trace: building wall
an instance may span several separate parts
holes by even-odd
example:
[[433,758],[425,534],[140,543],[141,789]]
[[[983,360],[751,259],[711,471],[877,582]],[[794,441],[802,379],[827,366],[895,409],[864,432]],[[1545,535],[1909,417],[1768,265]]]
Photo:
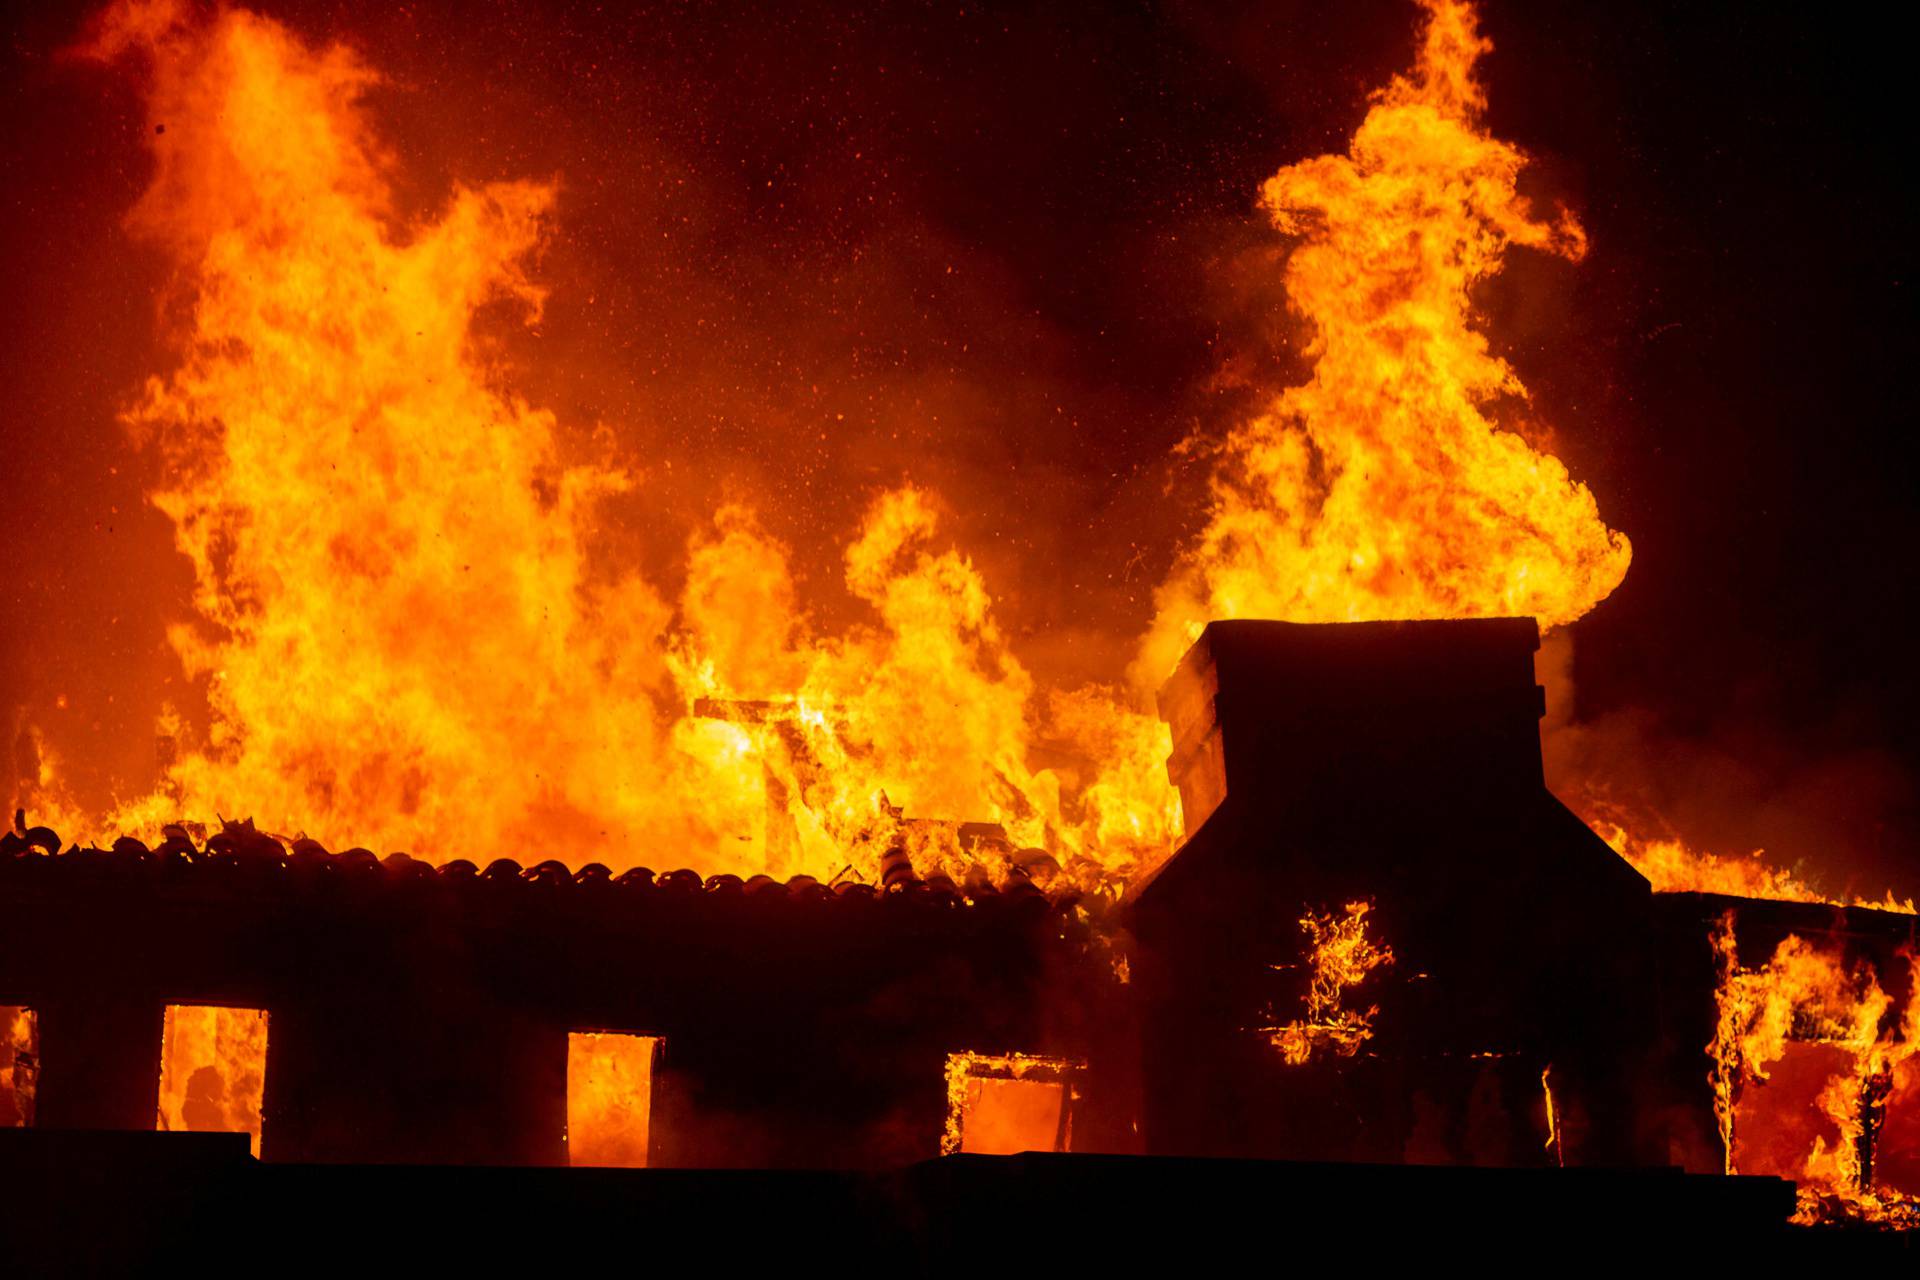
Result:
[[263,1157],[271,1161],[564,1164],[567,1034],[574,1029],[627,1030],[665,1038],[655,1077],[653,1164],[868,1167],[935,1155],[946,1119],[945,1058],[958,1050],[1085,1055],[1075,1027],[1093,1021],[1081,999],[1060,1002],[1071,1016],[1051,1016],[1044,987],[1089,973],[1072,917],[1035,891],[962,897],[917,884],[889,893],[692,877],[607,876],[602,869],[427,867],[405,860],[307,852],[289,858],[162,854],[132,850],[8,858],[0,868],[0,992],[41,1012],[41,1126],[150,1128],[154,1125],[162,1009],[169,1003],[229,1004],[270,1012]]

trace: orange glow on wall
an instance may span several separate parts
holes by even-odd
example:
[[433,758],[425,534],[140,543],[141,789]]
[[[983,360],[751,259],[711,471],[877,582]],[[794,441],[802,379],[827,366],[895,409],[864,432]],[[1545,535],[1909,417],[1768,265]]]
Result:
[[165,1012],[157,1128],[168,1131],[247,1132],[254,1156],[260,1155],[269,1015],[264,1010],[196,1005],[168,1005]]
[[570,1034],[568,1054],[567,1145],[570,1165],[640,1168],[648,1166],[652,1073],[660,1042],[659,1037],[611,1032],[577,1032]]

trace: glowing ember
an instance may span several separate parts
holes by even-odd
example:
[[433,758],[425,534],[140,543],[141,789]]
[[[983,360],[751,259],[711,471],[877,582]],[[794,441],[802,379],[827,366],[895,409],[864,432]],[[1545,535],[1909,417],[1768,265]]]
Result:
[[169,1005],[165,1010],[157,1129],[172,1131],[247,1132],[254,1156],[260,1155],[268,1025],[266,1011],[215,1006]]
[[38,1031],[36,1015],[32,1009],[18,1006],[0,1006],[0,1127],[28,1127],[32,1125],[38,1073]]
[[949,1056],[947,1064],[948,1115],[940,1153],[1013,1154],[1029,1151],[1070,1151],[1074,1079],[1083,1065],[1062,1059],[1023,1055],[990,1055],[962,1053]]
[[617,1033],[577,1032],[569,1035],[567,1086],[567,1148],[570,1165],[644,1168],[649,1164],[650,1116],[653,1068],[661,1041],[656,1037]]
[[1299,920],[1309,939],[1311,975],[1304,1018],[1271,1030],[1268,1035],[1289,1065],[1303,1065],[1321,1048],[1350,1058],[1372,1034],[1372,1021],[1379,1011],[1377,1005],[1360,1010],[1343,1007],[1346,993],[1376,969],[1394,962],[1392,950],[1367,938],[1366,919],[1373,905],[1365,900],[1346,904],[1344,915],[1309,912]]

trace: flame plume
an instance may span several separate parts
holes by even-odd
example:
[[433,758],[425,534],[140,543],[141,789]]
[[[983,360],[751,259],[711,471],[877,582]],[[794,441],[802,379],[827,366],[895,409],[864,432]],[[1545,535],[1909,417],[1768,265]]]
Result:
[[177,744],[158,790],[93,826],[148,833],[174,818],[253,814],[263,829],[445,857],[547,847],[571,860],[656,861],[724,871],[876,877],[887,848],[901,846],[923,871],[1062,867],[1076,884],[1105,883],[1165,854],[1180,834],[1178,802],[1163,773],[1168,737],[1142,698],[1206,618],[1253,614],[1307,620],[1534,612],[1551,625],[1576,618],[1620,582],[1630,553],[1558,462],[1488,416],[1495,404],[1524,405],[1524,388],[1473,322],[1470,293],[1516,244],[1577,258],[1584,239],[1571,217],[1537,220],[1514,187],[1523,157],[1482,130],[1474,65],[1487,46],[1462,0],[1433,0],[1417,66],[1378,94],[1349,151],[1282,168],[1262,191],[1276,227],[1295,239],[1284,285],[1314,332],[1314,374],[1224,443],[1207,524],[1161,591],[1132,691],[1037,689],[996,620],[988,586],[966,555],[939,542],[939,496],[908,485],[877,495],[844,549],[844,584],[869,621],[822,634],[797,594],[789,552],[743,503],[727,506],[688,539],[685,584],[676,593],[593,553],[605,499],[651,482],[607,443],[589,457],[549,412],[518,397],[475,316],[504,308],[537,325],[544,296],[533,270],[553,217],[555,182],[510,181],[458,187],[432,217],[397,215],[391,157],[360,104],[378,73],[347,48],[313,48],[274,22],[231,8],[207,16],[166,0],[121,0],[95,23],[91,53],[146,61],[156,174],[130,223],[171,252],[189,300],[177,368],[151,380],[125,416],[168,464],[155,500],[195,571],[194,620],[169,633],[184,666],[203,684],[212,726],[197,736],[177,712],[162,727]]
[[1208,619],[1242,617],[1335,621],[1531,614],[1548,627],[1573,622],[1621,582],[1631,557],[1628,541],[1601,522],[1593,497],[1556,459],[1529,444],[1527,423],[1503,430],[1487,414],[1495,400],[1525,405],[1526,389],[1475,323],[1471,290],[1498,271],[1514,245],[1580,258],[1585,236],[1570,214],[1539,221],[1516,188],[1524,157],[1478,123],[1484,100],[1473,65],[1490,48],[1463,0],[1423,0],[1431,15],[1416,68],[1379,93],[1346,154],[1322,156],[1280,169],[1262,188],[1262,204],[1278,229],[1297,240],[1284,270],[1289,303],[1312,329],[1313,376],[1230,436],[1214,476],[1210,520],[1163,590],[1138,671],[1149,682],[1169,670]]
[[210,739],[171,766],[163,793],[119,816],[115,825],[147,830],[175,812],[252,811],[274,829],[309,826],[334,840],[445,848],[454,829],[545,827],[576,835],[638,820],[663,764],[648,694],[665,676],[649,639],[665,624],[667,607],[636,577],[590,584],[584,546],[596,499],[633,482],[618,470],[562,462],[553,417],[498,389],[470,334],[476,309],[505,298],[536,320],[543,296],[525,272],[555,195],[551,185],[518,181],[457,190],[439,218],[393,235],[385,158],[357,104],[376,75],[345,50],[312,51],[273,22],[233,9],[200,27],[179,10],[153,4],[110,10],[95,49],[103,56],[142,47],[152,60],[151,109],[157,174],[131,221],[171,249],[195,294],[180,367],[150,381],[127,419],[164,452],[169,480],[151,499],[173,520],[177,545],[195,567],[197,624],[170,633],[188,673],[204,678],[215,724]]
[[[1163,775],[1165,727],[1094,688],[1041,700],[996,626],[986,585],[963,554],[934,550],[938,501],[911,487],[878,497],[846,554],[846,584],[878,621],[839,636],[814,636],[794,596],[786,552],[743,506],[724,509],[690,543],[687,583],[677,605],[639,575],[596,564],[589,550],[602,499],[641,484],[628,465],[570,458],[554,416],[514,395],[474,328],[480,308],[505,302],[537,324],[544,295],[528,270],[547,233],[555,185],[520,181],[457,188],[439,216],[396,228],[387,157],[358,103],[378,75],[345,48],[314,50],[268,19],[231,9],[202,22],[178,4],[125,2],[102,15],[90,52],[148,60],[156,174],[131,223],[173,253],[193,300],[178,369],[150,381],[126,420],[164,454],[169,480],[153,496],[194,568],[196,621],[170,633],[186,669],[205,683],[213,731],[176,755],[158,792],[110,817],[107,828],[150,832],[178,814],[255,813],[263,827],[446,857],[560,843],[618,863],[648,857],[715,870],[869,874],[902,813],[951,820],[914,829],[917,863],[979,860],[957,845],[958,819],[1001,823],[1013,845],[1042,845],[1094,880],[1174,838],[1179,810]],[[1029,764],[1029,746],[1043,733],[1087,764],[1069,775]]]

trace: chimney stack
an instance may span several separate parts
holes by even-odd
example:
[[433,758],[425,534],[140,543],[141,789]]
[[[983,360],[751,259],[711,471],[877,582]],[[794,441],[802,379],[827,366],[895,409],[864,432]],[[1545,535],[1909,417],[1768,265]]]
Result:
[[[1472,1162],[1523,1151],[1551,1062],[1557,1108],[1596,1135],[1620,1105],[1618,1080],[1599,1080],[1587,1062],[1615,1061],[1642,1036],[1648,1010],[1621,1008],[1649,904],[1648,884],[1545,789],[1538,728],[1545,701],[1532,671],[1539,630],[1529,618],[1333,624],[1233,621],[1210,624],[1159,695],[1174,740],[1168,775],[1181,792],[1188,835],[1180,850],[1130,890],[1144,1046],[1147,1148],[1193,1154]],[[1261,1030],[1300,1016],[1312,963],[1301,919],[1369,900],[1368,936],[1396,956],[1351,993],[1356,1008],[1378,1007],[1371,1034],[1355,1055],[1289,1067]],[[1568,1162],[1619,1157],[1580,1134],[1568,1140]]]

